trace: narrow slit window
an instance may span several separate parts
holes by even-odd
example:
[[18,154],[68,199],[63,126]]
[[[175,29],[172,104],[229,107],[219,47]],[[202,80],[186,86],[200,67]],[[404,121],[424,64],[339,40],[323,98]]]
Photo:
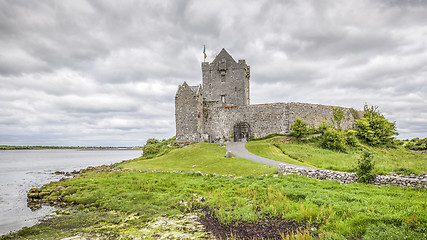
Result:
[[225,95],[221,95],[221,101],[223,105],[224,103],[225,105],[226,101]]
[[221,77],[221,82],[225,82],[226,80],[225,74],[222,74]]

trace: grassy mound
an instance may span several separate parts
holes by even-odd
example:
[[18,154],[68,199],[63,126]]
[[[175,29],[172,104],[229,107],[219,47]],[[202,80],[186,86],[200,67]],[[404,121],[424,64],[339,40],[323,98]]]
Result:
[[[245,144],[248,151],[260,156],[279,161],[307,166],[324,169],[342,171],[352,171],[357,161],[360,156],[360,152],[356,150],[348,151],[347,153],[337,152],[319,147],[315,143],[307,142],[283,141],[279,138],[274,138],[261,141],[252,141]],[[409,174],[418,174],[427,173],[427,154],[423,154],[410,151],[402,147],[392,148],[371,148],[368,149],[373,152],[376,165],[375,174],[386,174],[392,172],[408,175]]]
[[214,174],[240,176],[270,174],[277,173],[277,167],[273,167],[236,157],[232,158],[225,158],[226,152],[225,147],[220,147],[216,144],[202,143],[194,144],[179,149],[175,149],[165,155],[151,159],[137,159],[120,164],[117,167],[141,170],[179,171],[189,172],[190,171],[199,171],[206,174]]

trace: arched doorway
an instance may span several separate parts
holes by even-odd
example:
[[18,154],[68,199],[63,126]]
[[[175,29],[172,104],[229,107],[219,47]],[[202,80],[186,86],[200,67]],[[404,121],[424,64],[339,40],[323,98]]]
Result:
[[250,129],[250,125],[246,122],[238,122],[234,127],[234,142],[241,141],[241,139],[246,139],[244,140],[249,141]]

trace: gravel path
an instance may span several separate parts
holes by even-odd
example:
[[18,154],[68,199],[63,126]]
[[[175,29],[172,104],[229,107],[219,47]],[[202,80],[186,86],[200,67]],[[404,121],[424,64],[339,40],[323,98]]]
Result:
[[279,167],[280,164],[284,164],[287,167],[291,167],[315,170],[315,168],[308,167],[304,166],[281,162],[258,156],[247,151],[245,147],[246,141],[241,141],[243,142],[231,142],[226,144],[226,149],[236,156],[239,157],[249,160],[268,165],[272,166]]

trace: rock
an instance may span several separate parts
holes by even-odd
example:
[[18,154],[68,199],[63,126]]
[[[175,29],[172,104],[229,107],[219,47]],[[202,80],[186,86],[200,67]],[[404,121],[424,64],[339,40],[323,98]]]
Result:
[[228,158],[232,158],[233,156],[231,152],[232,151],[227,151],[226,154],[227,159]]

